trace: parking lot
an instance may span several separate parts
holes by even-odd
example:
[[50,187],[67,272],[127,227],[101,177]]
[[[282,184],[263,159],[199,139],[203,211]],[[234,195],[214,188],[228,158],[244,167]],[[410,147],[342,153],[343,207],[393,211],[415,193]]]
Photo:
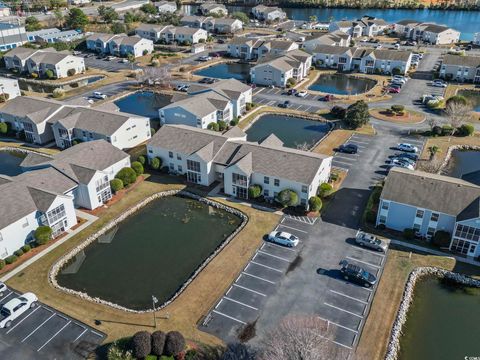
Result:
[[362,161],[364,153],[372,140],[372,136],[366,135],[357,134],[353,134],[344,144],[345,145],[351,144],[356,145],[358,150],[356,154],[351,154],[336,152],[333,157],[332,166],[348,171],[352,165],[359,161]]
[[[325,107],[329,103],[322,102],[319,100],[322,96],[307,94],[304,98],[291,95],[289,96],[285,94],[285,90],[278,88],[271,89],[269,88],[260,88],[254,92],[254,102],[263,105],[274,106],[275,108],[278,104],[283,103],[287,100],[290,101],[289,109],[310,112],[315,112]],[[319,101],[318,106],[311,103],[312,101]],[[275,96],[275,99],[270,98]]]
[[[82,323],[39,302],[35,307],[28,310],[18,318],[14,320],[9,328],[0,329],[0,358],[5,359],[83,359],[88,357],[107,336]],[[0,298],[0,305],[4,304],[20,294],[9,289]]]
[[[105,58],[99,59],[95,56],[91,56],[93,57],[88,57],[84,59],[86,66],[90,68],[95,68],[100,69],[105,71],[114,72],[122,70],[128,70],[132,69],[132,64],[128,63],[124,63],[120,62],[121,58],[117,58],[108,62]],[[133,69],[139,68],[134,64],[133,65]],[[84,55],[88,53],[82,54]]]

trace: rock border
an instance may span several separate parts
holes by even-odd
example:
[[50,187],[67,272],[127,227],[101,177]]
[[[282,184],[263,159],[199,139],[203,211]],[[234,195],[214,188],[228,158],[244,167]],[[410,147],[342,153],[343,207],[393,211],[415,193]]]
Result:
[[[108,306],[115,309],[138,314],[148,313],[160,310],[164,308],[175,300],[210,262],[219,254],[246,225],[249,219],[248,216],[239,210],[190,192],[183,190],[169,190],[154,194],[138,203],[107,224],[80,244],[56,261],[50,270],[48,277],[50,284],[57,289],[66,293],[94,303]],[[182,285],[172,297],[161,305],[154,309],[140,310],[134,310],[102,299],[98,297],[91,297],[87,293],[67,288],[59,285],[56,278],[64,265],[72,258],[92,243],[100,236],[104,234],[115,226],[147,205],[154,200],[169,196],[174,196],[176,195],[189,198],[206,204],[233,214],[241,218],[242,222],[214,251],[210,256],[205,259],[202,263]]]
[[417,281],[427,276],[434,276],[440,279],[445,278],[455,281],[456,283],[472,287],[480,288],[480,280],[476,280],[465,275],[434,267],[417,267],[409,275],[407,282],[405,286],[400,305],[394,322],[392,328],[385,358],[385,360],[397,360],[398,358],[400,347],[400,339],[403,333],[402,332],[403,327],[407,320],[408,311],[413,300],[415,286]]
[[452,156],[452,154],[454,150],[467,151],[480,151],[480,146],[472,145],[453,145],[448,148],[447,153],[443,162],[440,167],[439,171],[436,173],[440,174],[445,170]]

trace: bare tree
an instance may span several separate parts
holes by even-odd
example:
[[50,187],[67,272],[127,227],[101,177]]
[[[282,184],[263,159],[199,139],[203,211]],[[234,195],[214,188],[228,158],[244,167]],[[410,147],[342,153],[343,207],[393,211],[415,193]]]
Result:
[[255,353],[253,349],[246,344],[238,343],[232,343],[227,345],[227,347],[221,359],[222,360],[255,360]]
[[422,162],[420,166],[423,171],[431,173],[439,173],[442,167],[442,162],[437,159],[433,157],[432,160],[428,161]]
[[451,134],[452,136],[456,133],[457,128],[465,122],[468,122],[472,120],[472,106],[461,102],[453,101],[448,103],[445,109],[445,113],[450,125],[452,126],[452,130]]
[[341,348],[333,343],[329,339],[333,334],[330,330],[328,323],[320,318],[313,316],[288,316],[282,320],[280,324],[270,333],[265,338],[259,359],[264,360],[276,360],[280,359],[287,360],[325,360],[346,358],[348,353],[345,349]]

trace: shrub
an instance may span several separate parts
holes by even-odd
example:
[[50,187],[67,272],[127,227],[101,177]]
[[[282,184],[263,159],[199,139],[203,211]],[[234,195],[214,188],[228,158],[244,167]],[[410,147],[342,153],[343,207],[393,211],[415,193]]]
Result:
[[76,70],[72,68],[73,69],[69,69],[67,72],[67,75],[70,76],[74,76],[76,74]]
[[137,175],[138,176],[144,173],[144,168],[142,164],[138,161],[134,161],[131,165],[132,169],[134,170]]
[[4,135],[8,133],[8,124],[4,122],[0,122],[0,134],[3,135]]
[[30,74],[31,77],[35,79],[39,77],[39,74],[35,72],[34,72]]
[[107,356],[107,360],[135,360],[135,359],[132,354],[129,350],[124,351],[120,345],[116,342],[113,343],[113,344],[109,346]]
[[0,260],[0,270],[4,268],[6,264],[5,260],[1,259]]
[[219,131],[225,131],[227,128],[227,123],[224,121],[220,120],[216,123],[218,124]]
[[151,338],[151,347],[152,345],[151,353],[154,355],[160,356],[163,354],[165,345],[166,335],[164,332],[160,331],[156,331],[152,333]]
[[143,359],[146,360],[158,360],[159,358],[155,355],[148,355]]
[[234,126],[238,125],[239,121],[238,117],[234,117],[230,122],[230,126]]
[[349,106],[346,111],[344,119],[347,125],[351,128],[356,129],[368,123],[370,118],[368,105],[365,101],[361,100]]
[[386,229],[386,225],[384,224],[380,224],[376,227],[380,230],[385,230]]
[[451,135],[453,132],[453,127],[450,125],[443,125],[442,128],[442,136],[444,136]]
[[60,88],[57,88],[53,90],[52,95],[55,98],[60,98],[64,96],[65,95],[65,91],[64,90]]
[[140,331],[136,333],[135,333],[132,338],[132,348],[134,357],[139,358],[145,358],[147,355],[151,353],[151,336],[149,332],[145,331]]
[[31,246],[27,244],[23,246],[22,245],[21,250],[25,253],[26,253],[30,251],[31,250]]
[[14,254],[15,256],[20,257],[24,254],[24,253],[22,249],[19,249],[15,251]]
[[153,170],[157,170],[161,168],[162,163],[161,159],[157,157],[156,157],[150,160],[150,166]]
[[215,131],[219,131],[219,124],[215,122],[212,122],[207,125],[207,129]]
[[458,131],[459,135],[464,136],[472,136],[474,133],[475,129],[473,125],[469,124],[462,124],[458,129]]
[[115,177],[116,178],[121,179],[125,187],[127,187],[135,182],[137,177],[137,172],[136,174],[135,170],[130,167],[124,167],[119,171]]
[[410,240],[414,239],[415,235],[415,230],[410,228],[405,228],[403,232],[403,235],[405,239]]
[[436,231],[432,239],[432,243],[437,246],[440,247],[449,247],[451,238],[451,236],[449,232],[441,230],[437,231]]
[[176,356],[184,350],[186,345],[185,339],[181,333],[177,331],[170,331],[166,336],[164,352],[165,355],[170,356]]
[[296,80],[293,78],[289,78],[287,81],[287,87],[291,87],[295,85],[296,84]]
[[401,69],[398,67],[396,67],[392,69],[392,74],[395,75],[400,75],[401,73]]
[[330,175],[330,180],[333,181],[337,181],[339,178],[339,174],[335,172],[332,172]]
[[309,204],[309,209],[312,211],[320,211],[322,207],[322,200],[317,196],[311,196],[308,202]]
[[344,119],[346,113],[346,109],[340,106],[333,106],[330,111],[330,113],[334,118],[339,119]]
[[442,127],[441,127],[437,125],[435,125],[432,129],[432,135],[435,136],[441,136],[442,134]]
[[42,245],[46,244],[52,237],[52,229],[48,226],[39,226],[35,231],[34,233],[34,237],[37,244]]
[[253,198],[254,199],[259,197],[262,193],[262,189],[261,185],[255,184],[251,185],[250,185],[248,189],[248,194],[249,198]]
[[111,180],[110,183],[111,190],[115,193],[116,193],[120,190],[124,188],[123,182],[121,179],[115,178]]
[[53,79],[55,75],[53,71],[54,70],[49,69],[45,71],[45,75],[47,79]]
[[148,50],[144,49],[146,50],[143,50],[142,54],[144,55],[144,56],[148,54]]
[[327,183],[323,183],[319,186],[319,190],[318,192],[321,198],[328,196],[333,190],[333,186],[331,184]]
[[249,111],[255,107],[255,104],[253,103],[246,103],[246,111]]
[[141,155],[139,157],[138,155],[137,162],[138,162],[142,165],[146,165],[145,164],[146,161],[145,156]]
[[8,264],[6,265],[11,264],[17,261],[18,259],[19,258],[15,255],[12,255],[5,258],[5,263]]
[[396,113],[399,113],[404,111],[405,107],[402,105],[392,105],[391,108],[392,111]]
[[373,224],[376,222],[376,212],[372,210],[369,210],[366,214],[365,221],[366,219],[366,222]]
[[298,202],[298,196],[296,192],[290,189],[283,189],[277,196],[276,200],[281,204],[286,207],[287,206],[293,206],[297,204]]

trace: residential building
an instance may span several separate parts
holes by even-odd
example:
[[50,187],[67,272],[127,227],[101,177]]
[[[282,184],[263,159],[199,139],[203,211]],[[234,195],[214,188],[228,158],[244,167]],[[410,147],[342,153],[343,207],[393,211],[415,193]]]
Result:
[[389,25],[385,20],[370,16],[363,16],[362,18],[355,20],[351,21],[343,20],[330,23],[329,28],[329,32],[341,31],[350,35],[354,38],[365,36],[370,37],[379,35],[383,33],[389,26]]
[[401,37],[411,39],[415,41],[423,42],[437,45],[446,44],[450,44],[458,42],[460,37],[460,32],[446,26],[432,23],[423,23],[413,20],[403,20],[395,23],[394,28],[395,32]]
[[227,16],[228,15],[228,11],[225,5],[212,2],[205,2],[200,5],[199,10],[198,10],[201,15],[207,15],[215,13],[215,14],[223,16]]
[[138,10],[143,6],[143,5],[151,3],[150,2],[149,0],[137,0],[133,1],[123,1],[115,3],[114,2],[111,6],[117,13],[120,12],[124,12]]
[[9,17],[11,15],[10,8],[9,6],[2,2],[0,2],[0,17]]
[[383,224],[388,228],[400,231],[407,229],[414,229],[416,234],[430,238],[439,230],[447,232],[452,236],[449,250],[471,257],[476,257],[480,255],[480,248],[478,244],[480,237],[480,187],[461,179],[419,171],[413,171],[397,168],[393,168],[388,175],[380,198],[379,209],[376,222],[377,226]]
[[291,78],[298,82],[302,80],[307,76],[312,63],[312,56],[309,54],[301,50],[294,50],[289,52],[285,55],[273,58],[267,57],[262,60],[259,64],[251,68],[250,73],[252,83],[259,85],[273,85],[279,87],[285,87]]
[[83,5],[91,3],[92,0],[68,0],[68,3],[71,5]]
[[473,43],[475,45],[480,46],[480,32],[478,32],[474,34]]
[[409,51],[403,51],[384,49],[378,49],[319,45],[313,51],[313,60],[317,67],[326,68],[333,68],[342,71],[356,71],[364,73],[406,74],[409,70],[411,65],[412,53]]
[[82,38],[83,34],[75,30],[70,30],[62,31],[57,28],[50,28],[48,29],[42,29],[37,31],[27,32],[28,42],[50,43],[63,42],[68,42]]
[[273,134],[258,143],[246,141],[246,134],[236,126],[223,134],[181,125],[165,125],[154,135],[147,145],[147,155],[150,160],[158,156],[171,173],[186,176],[187,181],[209,187],[215,180],[220,182],[226,195],[244,199],[248,199],[248,187],[253,184],[258,184],[262,186],[262,194],[266,200],[273,200],[282,190],[289,189],[297,193],[299,200],[299,205],[308,206],[308,199],[316,194],[320,184],[328,181],[330,174],[332,157],[311,152],[302,151],[284,147],[282,142]]
[[0,36],[1,40],[0,47],[0,51],[7,51],[14,48],[18,47],[28,42],[27,34],[24,26],[22,26],[18,23],[0,22]]
[[153,5],[157,8],[157,12],[160,13],[175,13],[177,10],[177,3],[174,1],[161,1],[157,2],[154,2]]
[[27,173],[12,177],[0,175],[0,190],[3,194],[0,198],[0,259],[4,259],[9,256],[24,245],[34,241],[34,232],[41,225],[52,227],[54,238],[77,224],[72,192],[76,185],[74,181],[62,175],[56,170],[52,168],[32,173]]
[[43,77],[48,69],[49,70],[53,71],[54,76],[58,78],[64,78],[76,74],[85,72],[85,67],[84,58],[72,55],[69,51],[63,51],[57,52],[54,48],[34,49],[19,47],[10,51],[4,55],[5,64],[7,69],[14,70],[21,73],[26,72],[30,74],[36,73]]
[[283,20],[287,18],[286,14],[281,8],[277,7],[271,7],[262,5],[258,5],[252,8],[252,15],[253,15],[255,19],[262,21],[270,21]]
[[219,34],[230,34],[235,33],[243,29],[243,24],[241,20],[230,18],[215,18],[211,17],[205,21],[203,26],[207,31]]
[[35,31],[30,31],[26,33],[29,42],[34,42],[38,41],[36,39],[37,36],[42,36],[46,35],[55,34],[61,32],[61,30],[57,28],[50,28],[46,29],[43,29]]
[[211,17],[200,16],[192,15],[185,15],[187,16],[183,16],[180,20],[181,25],[190,27],[195,28],[201,28],[206,29],[206,24],[205,26],[206,21],[211,19]]
[[246,112],[246,104],[252,102],[252,88],[234,79],[225,79],[210,85],[196,84],[191,85],[188,92],[189,96],[174,102],[160,109],[159,114],[161,124],[181,124],[205,129],[212,122],[224,121],[228,124],[233,119],[240,116]]
[[349,47],[351,40],[351,35],[338,30],[333,32],[327,33],[323,33],[312,35],[306,38],[302,43],[302,48],[309,52],[313,52],[317,46],[323,45],[332,46]]
[[467,82],[480,83],[480,56],[464,56],[447,54],[443,56],[442,64],[440,68],[439,76],[447,80],[453,80],[463,82]]
[[133,36],[128,36],[124,34],[116,34],[118,35],[97,33],[88,37],[86,40],[87,49],[100,53],[110,54],[117,56],[126,56],[130,54],[134,55],[136,58],[153,52],[153,41],[147,38],[143,38],[137,35]]
[[208,32],[200,28],[193,28],[184,26],[178,27],[170,25],[162,26],[146,24],[141,24],[135,31],[138,36],[157,42],[171,43],[176,42],[181,44],[185,43],[196,44],[203,40],[204,43],[207,40]]
[[110,186],[110,182],[121,169],[130,166],[130,156],[116,147],[103,140],[97,140],[78,144],[52,156],[42,155],[35,153],[29,153],[19,166],[33,178],[38,174],[49,171],[51,174],[50,181],[54,183],[58,181],[67,179],[74,184],[70,186],[70,193],[73,197],[74,206],[90,209],[94,209],[102,205],[112,198],[112,192]]
[[7,95],[8,100],[14,99],[15,97],[20,96],[21,96],[21,92],[19,87],[18,80],[11,78],[0,77],[0,94],[3,95]]
[[57,146],[61,148],[71,147],[76,141],[83,142],[104,139],[119,149],[130,148],[137,146],[150,138],[150,122],[148,118],[120,112],[114,112],[66,104],[55,100],[33,97],[21,96],[10,101],[0,109],[0,121],[10,123],[13,130],[24,131],[27,142],[38,144],[45,144],[55,140]]
[[279,56],[284,55],[293,50],[297,50],[299,46],[296,42],[287,40],[268,40],[256,38],[239,37],[234,38],[228,45],[228,52],[231,57],[233,57],[251,61],[263,58],[269,56]]

